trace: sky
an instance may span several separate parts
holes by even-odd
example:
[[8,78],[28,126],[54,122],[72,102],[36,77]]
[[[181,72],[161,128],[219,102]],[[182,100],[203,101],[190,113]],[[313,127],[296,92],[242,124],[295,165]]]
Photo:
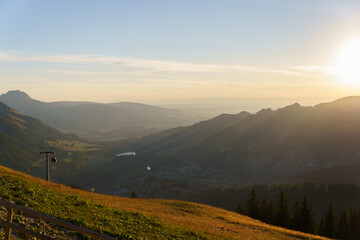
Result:
[[[340,0],[220,0],[115,0],[97,1],[93,0],[61,1],[37,0],[0,0],[0,94],[15,89],[24,91],[34,98],[44,101],[81,100],[105,102],[126,101],[151,101],[155,100],[227,97],[232,98],[264,98],[339,97],[351,95],[360,95],[360,70],[356,70],[349,80],[344,79],[350,75],[340,71],[339,56],[346,46],[360,38],[360,1]],[[350,61],[360,60],[351,48],[340,69],[346,69]],[[359,69],[360,65],[350,66]]]

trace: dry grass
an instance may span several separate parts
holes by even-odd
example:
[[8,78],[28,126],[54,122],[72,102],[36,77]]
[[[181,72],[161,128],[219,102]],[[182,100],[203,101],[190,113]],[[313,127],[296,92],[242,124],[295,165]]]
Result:
[[26,123],[26,121],[19,118],[11,114],[10,115],[12,119],[12,123],[13,123],[19,127],[19,128],[23,130],[27,128],[22,124],[24,124]]
[[49,183],[40,179],[35,178],[0,166],[0,172],[13,175],[21,176],[31,181],[60,192],[71,194],[76,194],[84,198],[89,199],[108,206],[117,208],[131,212],[139,212],[147,216],[157,217],[172,225],[181,226],[204,234],[211,239],[222,239],[226,238],[233,239],[242,239],[246,240],[263,239],[327,239],[322,237],[290,230],[266,224],[248,217],[240,215],[236,213],[213,207],[206,205],[180,201],[174,200],[148,199],[132,199],[98,194],[79,190],[53,183]]

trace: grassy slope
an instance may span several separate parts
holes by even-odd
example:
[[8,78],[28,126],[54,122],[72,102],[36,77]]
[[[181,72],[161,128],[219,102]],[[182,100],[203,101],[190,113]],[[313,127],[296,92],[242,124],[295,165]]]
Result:
[[9,169],[4,167],[0,167],[0,196],[4,199],[13,201],[17,203],[50,215],[61,218],[97,231],[123,239],[141,239],[145,238],[152,239],[278,239],[326,239],[314,235],[306,234],[268,225],[256,220],[235,213],[205,205],[173,200],[143,199],[132,199],[102,195],[74,189],[57,184],[47,182]]

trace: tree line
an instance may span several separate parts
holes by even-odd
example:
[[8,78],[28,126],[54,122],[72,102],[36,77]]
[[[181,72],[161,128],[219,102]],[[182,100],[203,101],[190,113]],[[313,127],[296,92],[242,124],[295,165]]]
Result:
[[261,198],[263,199],[259,201],[256,190],[252,189],[245,203],[240,202],[237,207],[236,212],[246,215],[252,218],[258,219],[264,222],[278,226],[309,233],[316,234],[326,237],[347,240],[360,239],[360,209],[356,209],[352,206],[336,214],[332,203],[330,203],[325,213],[321,216],[320,221],[316,223],[311,205],[306,196],[304,195],[302,199],[297,199],[291,207],[289,204],[287,196],[283,190],[280,191],[276,203],[271,199]]
[[311,204],[315,219],[318,222],[323,214],[327,209],[331,202],[337,211],[341,211],[346,209],[352,205],[356,206],[359,202],[360,198],[360,185],[353,183],[331,183],[327,184],[310,182],[302,182],[304,183],[288,184],[279,184],[275,185],[269,184],[256,184],[240,187],[222,186],[224,187],[216,187],[200,190],[200,191],[182,199],[206,204],[234,211],[239,201],[245,203],[251,190],[255,189],[259,200],[263,199],[261,198],[277,200],[281,190],[286,192],[288,203],[292,206],[297,201],[301,201],[304,195]]

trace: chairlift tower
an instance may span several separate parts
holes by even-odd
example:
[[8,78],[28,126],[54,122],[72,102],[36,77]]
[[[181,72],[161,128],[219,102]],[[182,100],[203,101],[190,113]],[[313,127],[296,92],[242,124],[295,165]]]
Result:
[[54,148],[49,148],[40,152],[41,155],[45,154],[46,164],[46,181],[50,182],[50,163],[49,154],[52,154],[51,162],[57,162],[56,154],[54,150]]

